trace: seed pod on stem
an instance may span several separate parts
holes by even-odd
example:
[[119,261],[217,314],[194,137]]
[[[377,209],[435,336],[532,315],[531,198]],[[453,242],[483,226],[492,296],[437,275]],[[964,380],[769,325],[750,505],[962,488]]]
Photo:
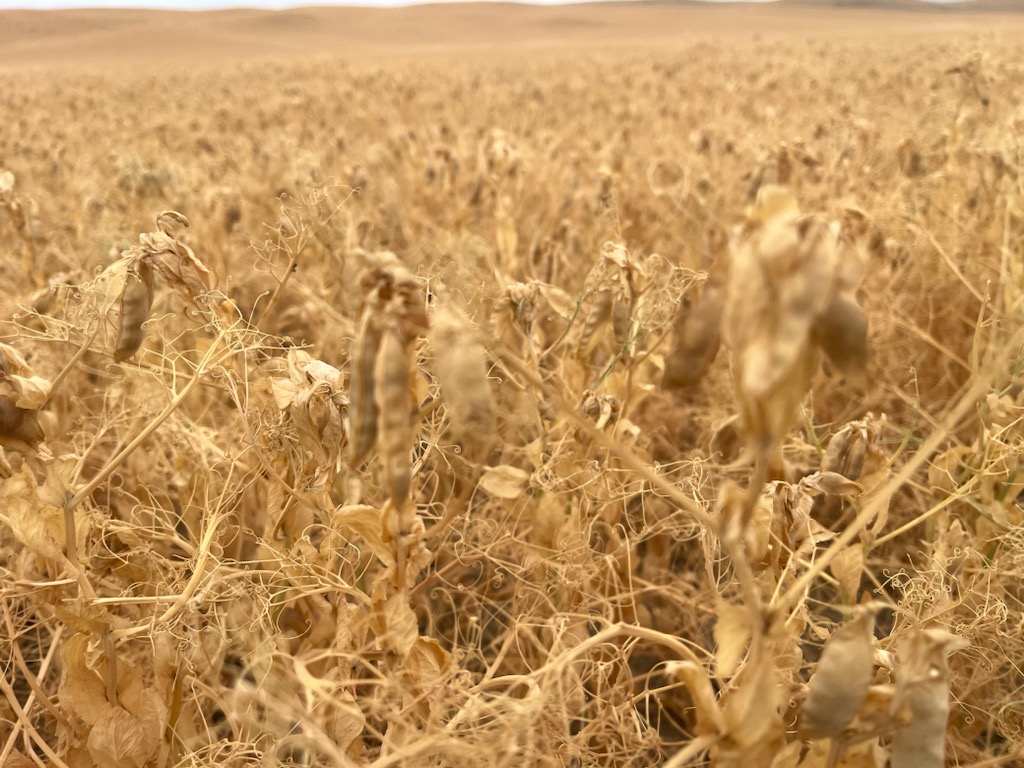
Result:
[[716,280],[707,284],[695,307],[682,302],[673,324],[673,337],[671,349],[665,360],[665,368],[661,387],[666,390],[682,390],[699,383],[706,373],[717,355],[721,341],[721,325],[725,299],[724,286]]
[[434,371],[443,395],[453,438],[462,442],[473,455],[483,455],[493,440],[496,414],[494,399],[487,378],[486,351],[468,317],[463,312],[447,303],[442,303],[433,314],[429,338],[434,352]]
[[813,337],[816,342],[842,374],[853,377],[863,377],[869,356],[868,337],[868,321],[864,312],[851,295],[841,293],[836,295],[815,321],[813,329]]
[[392,324],[383,331],[374,371],[376,407],[379,415],[377,429],[381,461],[383,465],[387,490],[396,508],[402,509],[409,496],[411,483],[411,451],[415,433],[412,420],[412,407],[410,361],[409,351],[396,324]]
[[893,736],[890,760],[891,768],[942,768],[945,764],[945,747],[946,729],[949,712],[949,672],[947,657],[950,652],[964,647],[965,642],[942,629],[917,630],[904,644],[899,653],[900,666],[897,671],[897,690],[893,702],[893,714],[909,719],[909,723]]
[[859,606],[853,619],[834,630],[825,645],[815,673],[810,680],[808,693],[801,712],[799,728],[802,737],[806,739],[835,738],[850,725],[868,694],[873,671],[873,647],[872,642],[876,611],[880,605]]
[[379,320],[372,310],[368,309],[363,313],[353,346],[350,365],[349,396],[350,430],[349,439],[349,464],[354,470],[364,461],[376,442],[378,426],[378,408],[375,396],[376,364],[382,333],[382,329]]
[[124,286],[121,296],[121,307],[117,339],[115,344],[114,361],[121,362],[130,358],[140,349],[145,337],[144,324],[149,319],[154,296],[153,269],[147,259],[140,257],[134,259],[127,269]]

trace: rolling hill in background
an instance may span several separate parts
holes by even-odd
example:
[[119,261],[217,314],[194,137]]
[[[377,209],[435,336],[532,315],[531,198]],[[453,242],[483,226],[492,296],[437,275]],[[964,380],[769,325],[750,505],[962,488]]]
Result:
[[971,26],[971,18],[1004,13],[1007,30],[1022,28],[1021,3],[1009,0],[987,0],[943,6],[914,0],[784,0],[765,4],[718,4],[699,2],[601,3],[559,6],[533,6],[499,3],[437,4],[400,8],[308,7],[280,11],[239,9],[196,12],[123,9],[99,9],[47,11],[0,11],[0,67],[59,65],[63,64],[142,67],[305,55],[340,55],[356,59],[459,50],[515,56],[534,46],[551,46],[636,44],[667,45],[700,37],[768,35],[796,33],[843,35],[871,29],[918,34]]

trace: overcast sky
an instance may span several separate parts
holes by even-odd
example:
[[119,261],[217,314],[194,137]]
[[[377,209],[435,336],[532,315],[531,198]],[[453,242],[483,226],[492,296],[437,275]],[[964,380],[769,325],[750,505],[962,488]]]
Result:
[[[216,8],[252,8],[281,9],[301,6],[326,5],[395,6],[415,4],[419,2],[435,2],[439,0],[0,0],[0,9],[43,9],[66,8],[157,8],[179,10],[198,10]],[[530,2],[544,4],[557,4],[564,1],[578,2],[580,0],[526,0]]]
[[[180,10],[197,10],[215,8],[254,8],[280,9],[300,6],[327,5],[397,6],[415,4],[419,2],[435,2],[439,0],[0,0],[0,9],[40,9],[101,7],[110,8],[158,8]],[[518,0],[540,4],[558,4],[562,2],[577,2],[581,0]],[[729,0],[712,0],[720,2]]]
[[[320,5],[396,6],[415,4],[425,2],[442,2],[446,0],[0,0],[0,9],[38,9],[103,7],[110,8],[157,8],[179,10],[199,10],[215,8],[252,8],[281,9],[301,6]],[[578,2],[582,0],[512,0],[540,4],[559,4],[563,2]],[[769,2],[772,0],[741,0],[747,2]],[[707,0],[711,2],[729,2],[732,0]],[[931,2],[951,2],[954,0],[931,0]]]

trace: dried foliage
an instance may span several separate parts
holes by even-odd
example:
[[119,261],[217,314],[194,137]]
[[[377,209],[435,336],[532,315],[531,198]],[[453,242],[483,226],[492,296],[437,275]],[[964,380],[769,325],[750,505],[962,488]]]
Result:
[[626,49],[538,55],[509,78],[500,66],[417,61],[353,70],[331,61],[263,63],[244,70],[171,75],[158,109],[126,113],[123,105],[154,86],[140,75],[0,73],[0,100],[17,119],[0,136],[0,241],[4,250],[0,359],[0,765],[93,766],[733,766],[865,768],[1021,764],[1021,659],[1024,280],[1024,75],[1019,44],[986,38],[978,56],[961,40],[941,37],[895,46],[865,41],[763,40],[738,49],[713,41],[633,55]]

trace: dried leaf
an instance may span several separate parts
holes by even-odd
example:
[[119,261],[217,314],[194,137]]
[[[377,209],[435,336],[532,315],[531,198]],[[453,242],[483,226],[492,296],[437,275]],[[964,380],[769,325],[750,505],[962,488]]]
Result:
[[61,649],[61,655],[64,665],[64,673],[59,690],[60,699],[69,709],[90,726],[95,726],[103,720],[112,708],[106,697],[106,687],[103,678],[89,666],[87,655],[90,636],[77,632],[66,640]]
[[538,283],[536,288],[545,299],[550,307],[564,320],[572,320],[576,313],[578,304],[577,300],[571,296],[565,291],[556,286],[543,283]]
[[55,506],[40,504],[35,478],[28,467],[24,466],[20,472],[0,483],[0,494],[12,531],[20,542],[41,557],[63,563],[65,559],[64,550],[66,536],[63,510]]
[[486,492],[495,497],[505,499],[515,499],[520,497],[526,489],[531,477],[530,473],[516,467],[508,465],[500,465],[492,467],[487,467],[481,477],[479,483]]
[[24,756],[21,752],[14,748],[5,762],[5,768],[37,768],[36,763]]
[[394,563],[394,544],[385,531],[382,511],[375,507],[364,505],[351,505],[338,508],[331,516],[331,526],[334,531],[346,538],[350,538],[353,534],[363,540],[383,564],[390,565]]
[[750,623],[750,611],[745,607],[720,601],[716,607],[716,621],[714,629],[714,636],[716,644],[715,665],[715,673],[717,677],[724,679],[731,677],[741,661],[752,636],[752,629]]
[[283,378],[271,377],[269,380],[271,391],[277,407],[282,410],[286,410],[292,406],[303,389],[302,385],[289,378]]
[[[7,401],[15,408],[26,411],[33,411],[42,407],[48,400],[52,384],[46,379],[36,375],[25,359],[15,348],[0,342],[0,402]],[[12,424],[18,419],[13,413],[9,414],[0,414],[0,418],[6,417]],[[16,429],[13,425],[9,429]]]
[[864,548],[862,544],[853,544],[840,550],[830,564],[829,568],[839,583],[840,592],[845,603],[850,604],[855,604],[857,600],[865,564]]
[[402,658],[406,658],[418,640],[418,623],[415,613],[410,606],[408,595],[399,591],[382,600],[383,580],[375,587],[373,596],[374,606],[373,619],[371,625],[377,637],[377,644],[382,649],[396,653]]
[[175,233],[178,226],[189,227],[188,219],[174,211],[164,211],[157,218],[158,232],[141,234],[138,254],[156,269],[169,285],[183,295],[186,300],[204,310],[208,305],[207,296],[214,285],[214,275],[195,254],[189,246],[179,240]]
[[730,739],[729,751],[736,750],[741,756],[770,742],[776,737],[783,727],[779,709],[782,702],[782,689],[778,682],[775,664],[769,658],[752,658],[733,682],[737,687],[725,697],[723,711]]
[[143,768],[158,751],[161,743],[163,726],[163,708],[153,692],[148,690],[143,697],[140,711],[133,715],[121,707],[109,707],[103,718],[94,724],[89,734],[87,745],[90,753],[99,768]]
[[38,421],[35,411],[17,407],[13,402],[5,398],[0,398],[0,440],[7,441],[14,441],[35,447],[45,439],[45,435]]
[[585,318],[578,344],[579,353],[581,357],[589,354],[600,340],[598,332],[602,327],[610,322],[615,304],[615,297],[613,291],[609,289],[600,289],[590,303],[590,308]]
[[14,403],[19,408],[30,410],[40,409],[47,401],[51,390],[51,382],[39,376],[24,377],[12,374],[8,379],[20,393]]

